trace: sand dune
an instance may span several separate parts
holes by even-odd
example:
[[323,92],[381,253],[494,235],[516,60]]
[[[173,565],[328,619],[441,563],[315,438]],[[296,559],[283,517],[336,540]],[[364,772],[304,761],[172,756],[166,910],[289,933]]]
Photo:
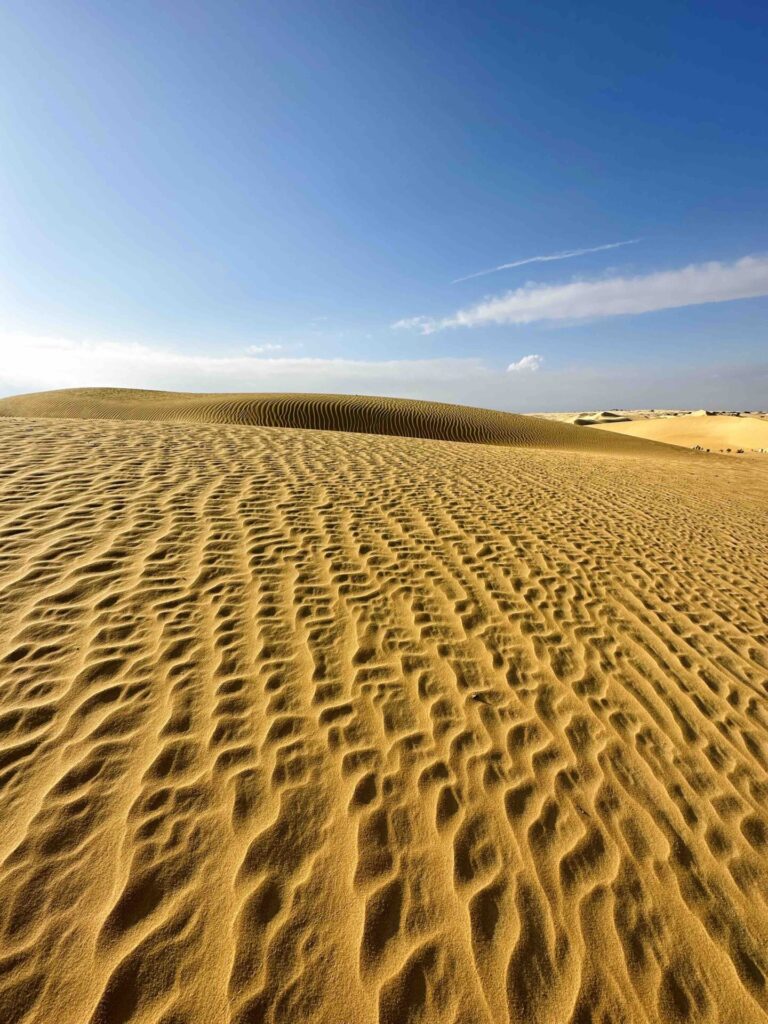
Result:
[[636,452],[649,450],[635,439],[611,439],[579,431],[572,426],[532,417],[461,406],[414,400],[362,396],[286,394],[203,394],[96,388],[72,389],[12,397],[0,400],[0,416],[20,416],[143,420],[200,423],[223,423],[327,430],[514,446]]
[[719,414],[708,415],[704,410],[681,416],[640,420],[610,424],[603,422],[592,428],[618,435],[637,437],[690,448],[696,446],[714,451],[722,451],[726,449],[750,451],[761,450],[768,452],[768,419],[742,415],[738,416]]
[[540,412],[533,414],[539,417],[553,421],[583,425],[605,422],[618,422],[632,420],[657,419],[655,418],[683,415],[687,415],[693,410],[645,409],[614,409],[605,410],[545,412]]
[[[730,460],[625,440],[588,428],[570,428],[601,447],[574,452],[571,433],[559,447],[498,447],[502,427],[490,427],[493,445],[369,435],[381,427],[345,413],[364,433],[184,421],[161,397],[162,420],[33,417],[54,415],[44,397],[7,400],[0,426],[0,1016],[1,1024],[406,1024],[768,1022],[768,474],[761,460]],[[76,416],[78,400],[64,398],[57,415]],[[82,401],[87,417],[105,414],[93,398]]]

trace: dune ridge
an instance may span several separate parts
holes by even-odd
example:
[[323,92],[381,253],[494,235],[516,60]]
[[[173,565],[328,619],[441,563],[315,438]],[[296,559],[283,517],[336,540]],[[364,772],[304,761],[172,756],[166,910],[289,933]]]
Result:
[[205,394],[99,388],[81,388],[14,396],[0,400],[0,416],[122,419],[166,422],[219,423],[338,431],[512,446],[643,453],[650,450],[650,443],[633,438],[612,438],[583,432],[571,425],[515,414],[435,402],[381,397],[310,394]]
[[305,429],[87,418],[0,418],[0,1024],[460,1024],[630,1022],[768,1023],[768,478],[763,465],[650,447],[653,456],[472,444]]

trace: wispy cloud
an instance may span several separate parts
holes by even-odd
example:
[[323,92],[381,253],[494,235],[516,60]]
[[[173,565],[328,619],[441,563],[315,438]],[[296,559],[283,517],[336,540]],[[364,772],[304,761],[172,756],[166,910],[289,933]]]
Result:
[[753,362],[716,366],[706,364],[610,366],[566,365],[531,374],[533,356],[524,357],[509,365],[525,365],[528,371],[499,372],[499,368],[479,358],[452,358],[380,360],[274,357],[237,354],[206,357],[157,345],[110,341],[41,337],[9,332],[0,335],[0,395],[45,389],[84,386],[117,386],[206,392],[221,391],[354,393],[418,398],[521,411],[526,410],[665,407],[759,408],[768,387],[768,365]]
[[519,267],[530,264],[564,260],[590,254],[614,249],[638,243],[642,240],[638,238],[606,244],[598,246],[564,251],[552,254],[534,256],[502,264],[489,269],[477,272],[455,279],[452,283],[458,283],[504,270]]
[[732,263],[711,262],[634,277],[609,277],[590,280],[578,280],[564,285],[539,285],[534,283],[489,299],[444,318],[416,317],[396,323],[394,327],[417,329],[423,334],[430,334],[446,328],[482,326],[492,324],[526,324],[542,321],[578,320],[650,312],[681,307],[759,297],[768,295],[768,257],[748,256]]
[[523,357],[517,361],[509,364],[507,367],[507,373],[528,373],[538,371],[541,367],[544,361],[542,356],[537,354],[530,354]]
[[261,344],[248,346],[245,351],[251,355],[261,355],[273,352],[277,352],[283,350],[284,346],[279,343],[265,343]]
[[434,319],[426,316],[416,316],[414,317],[404,318],[393,323],[391,327],[398,330],[410,330],[417,329],[424,334],[432,333],[435,323]]
[[83,386],[114,386],[201,391],[319,391],[414,395],[444,386],[457,386],[463,381],[491,378],[493,372],[484,362],[473,357],[393,360],[366,360],[342,358],[302,357],[268,354],[281,347],[275,344],[255,345],[236,355],[200,355],[142,343],[5,335],[0,337],[0,393]]

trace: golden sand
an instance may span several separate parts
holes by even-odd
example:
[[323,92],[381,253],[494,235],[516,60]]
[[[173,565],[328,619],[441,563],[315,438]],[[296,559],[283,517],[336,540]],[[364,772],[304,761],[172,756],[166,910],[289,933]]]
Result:
[[601,423],[593,428],[627,436],[632,436],[687,447],[697,446],[712,451],[724,452],[728,450],[733,453],[740,449],[745,453],[757,451],[768,453],[768,419],[745,415],[709,414],[702,411],[680,416],[639,420],[609,424]]
[[[257,423],[268,399],[83,393],[0,401],[0,1022],[33,1024],[376,1024],[766,1022],[768,1013],[768,464],[693,453],[587,428],[416,403],[280,396],[281,427],[232,424],[236,407]],[[436,438],[471,432],[475,443],[398,436],[415,428]],[[312,429],[332,416],[336,431]]]
[[690,448],[698,448],[721,454],[768,454],[768,413],[763,411],[741,412],[721,412],[705,410],[615,409],[590,412],[539,413],[538,417],[553,422],[594,427],[619,435],[641,438],[661,443]]
[[219,423],[326,430],[502,445],[648,452],[648,446],[629,439],[609,440],[573,429],[572,425],[546,421],[535,417],[425,401],[344,395],[300,394],[207,394],[143,391],[128,389],[87,389],[83,388],[16,396],[0,400],[0,416],[127,419],[172,422]]

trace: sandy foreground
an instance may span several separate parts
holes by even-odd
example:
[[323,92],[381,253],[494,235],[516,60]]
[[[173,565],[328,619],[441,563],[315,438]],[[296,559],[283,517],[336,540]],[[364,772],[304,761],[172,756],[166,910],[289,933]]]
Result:
[[[254,1022],[478,1024],[482,1022],[761,1022],[768,1016],[768,462],[694,453],[588,428],[416,403],[281,397],[280,414],[267,403],[83,392],[0,403],[0,1022],[222,1024]],[[285,425],[251,425],[269,415]]]

